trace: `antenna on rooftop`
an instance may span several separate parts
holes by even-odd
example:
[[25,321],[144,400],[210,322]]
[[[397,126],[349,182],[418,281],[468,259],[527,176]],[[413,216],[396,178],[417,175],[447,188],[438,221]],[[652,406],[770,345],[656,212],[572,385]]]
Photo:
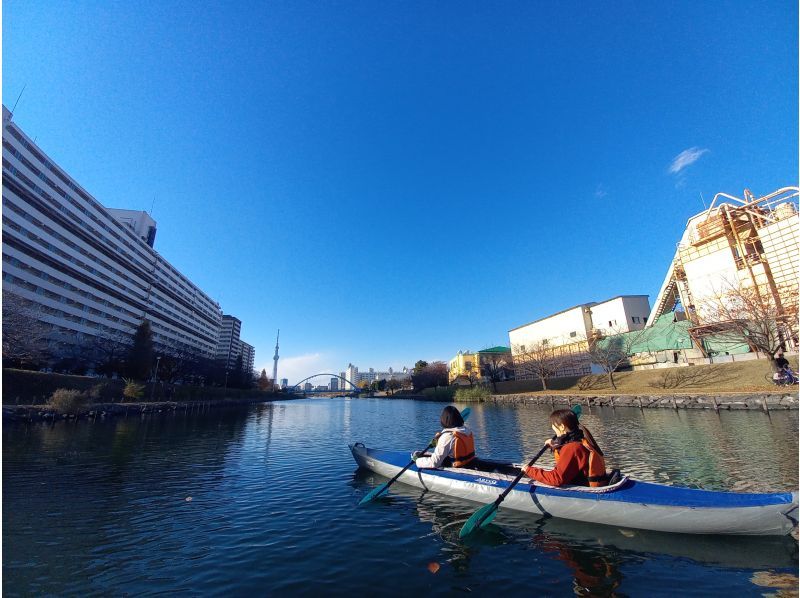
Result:
[[25,84],[19,94],[17,99],[14,104],[11,110],[12,116],[20,99],[26,87],[26,84]]
[[154,196],[151,205],[151,209],[149,214],[152,218],[154,207],[154,203],[156,198],[154,194]]
[[701,201],[702,201],[704,207],[704,211],[708,209],[707,208],[702,192],[700,192]]

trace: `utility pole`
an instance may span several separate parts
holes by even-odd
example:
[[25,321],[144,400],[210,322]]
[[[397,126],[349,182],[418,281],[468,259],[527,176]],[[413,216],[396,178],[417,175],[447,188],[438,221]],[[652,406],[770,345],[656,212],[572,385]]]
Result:
[[276,344],[274,358],[273,356],[274,361],[273,372],[273,389],[278,386],[277,377],[277,372],[279,356],[279,336],[280,330],[278,329],[276,340]]
[[155,388],[157,383],[157,379],[158,369],[161,357],[162,356],[157,356],[156,358],[156,362],[154,378],[153,385],[151,389],[151,402],[152,402],[154,398]]

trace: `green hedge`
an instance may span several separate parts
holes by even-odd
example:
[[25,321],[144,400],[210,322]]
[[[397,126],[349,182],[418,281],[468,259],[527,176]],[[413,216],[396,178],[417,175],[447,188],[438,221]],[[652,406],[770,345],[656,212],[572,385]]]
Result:
[[456,390],[454,397],[454,402],[469,402],[471,401],[482,402],[490,398],[492,395],[491,391],[487,388],[482,386],[475,386],[473,387],[463,387]]
[[452,402],[455,392],[455,388],[451,387],[432,387],[421,390],[421,394],[430,400]]
[[[90,400],[95,403],[123,401],[123,390],[126,383],[122,380],[38,372],[12,369],[3,369],[2,401],[3,405],[45,405],[57,389],[77,390],[86,393]],[[248,390],[176,385],[171,386],[158,383],[154,390],[151,384],[146,384],[144,395],[141,401],[158,401],[215,400],[226,399],[266,398],[273,395],[257,389]]]

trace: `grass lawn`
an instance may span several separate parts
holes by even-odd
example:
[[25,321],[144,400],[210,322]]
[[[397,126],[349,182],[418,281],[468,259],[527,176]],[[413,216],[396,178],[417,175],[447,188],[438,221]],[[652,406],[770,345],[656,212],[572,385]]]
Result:
[[[617,389],[612,389],[605,374],[580,377],[559,378],[548,380],[548,390],[544,392],[537,381],[513,381],[498,383],[498,394],[522,393],[563,394],[639,394],[712,393],[766,391],[783,391],[797,393],[798,387],[776,387],[771,380],[772,371],[766,359],[720,364],[701,365],[663,369],[620,372],[613,374]],[[798,372],[798,358],[788,357],[793,371]]]

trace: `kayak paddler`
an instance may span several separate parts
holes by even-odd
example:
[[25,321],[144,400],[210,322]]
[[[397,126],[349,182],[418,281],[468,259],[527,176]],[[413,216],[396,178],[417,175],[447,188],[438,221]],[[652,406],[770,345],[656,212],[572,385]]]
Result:
[[460,412],[453,406],[446,406],[443,410],[440,418],[440,422],[443,429],[435,435],[436,446],[432,456],[423,456],[423,451],[418,451],[412,454],[412,458],[418,468],[462,467],[472,468],[478,462],[475,455],[473,434],[465,424]]
[[577,415],[570,409],[560,409],[552,412],[550,416],[550,424],[556,436],[544,442],[553,452],[556,466],[550,471],[537,467],[523,467],[525,475],[532,479],[552,486],[579,485],[595,487],[607,485],[609,477],[605,468],[604,454],[588,430],[579,424]]

